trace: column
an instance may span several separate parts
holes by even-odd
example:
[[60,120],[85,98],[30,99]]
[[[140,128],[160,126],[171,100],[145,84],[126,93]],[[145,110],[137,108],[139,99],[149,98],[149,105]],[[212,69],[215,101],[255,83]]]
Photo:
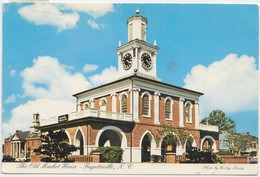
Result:
[[179,98],[179,112],[180,116],[179,120],[180,122],[179,123],[179,127],[184,127],[184,121],[183,108],[185,99],[183,98]]
[[110,96],[112,97],[112,112],[117,112],[116,109],[116,93],[112,93]]
[[15,151],[14,158],[18,157],[17,156],[17,143],[15,141],[14,146],[14,153]]
[[155,92],[154,95],[154,124],[160,124],[159,117],[161,116],[159,114],[160,102],[159,98],[160,94],[159,92]]
[[94,99],[91,99],[90,102],[90,108],[94,108]]
[[10,150],[11,148],[11,152],[10,153],[13,158],[13,142],[11,142],[11,143],[10,146],[11,144]]
[[138,88],[134,88],[133,91],[133,117],[134,121],[138,122],[140,121],[139,118],[139,95],[140,89]]
[[133,114],[133,109],[132,111],[133,107],[133,90],[131,89],[127,90],[129,91],[130,101],[130,114],[134,115]]
[[18,158],[20,158],[21,150],[21,142],[18,142]]
[[199,127],[199,102],[197,101],[195,101],[195,128],[198,129]]

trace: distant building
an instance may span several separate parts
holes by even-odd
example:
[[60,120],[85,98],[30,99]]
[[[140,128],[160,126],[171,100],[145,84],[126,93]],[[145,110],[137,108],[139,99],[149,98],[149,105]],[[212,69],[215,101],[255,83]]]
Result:
[[[242,155],[257,156],[258,154],[258,149],[259,147],[258,142],[258,138],[252,135],[248,132],[245,134],[247,135],[250,142],[245,149],[241,149],[239,153]],[[223,152],[224,151],[228,152],[235,153],[234,150],[237,148],[232,144],[233,143],[228,141],[230,141],[229,138],[230,134],[226,132],[221,132],[223,133],[219,134],[219,150]],[[236,136],[238,135],[234,135],[232,136]]]
[[3,147],[4,153],[4,155],[8,155],[12,157],[17,161],[28,159],[30,158],[30,155],[33,150],[37,148],[41,145],[40,134],[39,130],[37,128],[39,125],[39,114],[34,114],[33,117],[32,126],[30,127],[30,131],[24,131],[18,130],[12,135],[5,139],[4,144],[4,149]]
[[246,152],[250,154],[248,155],[254,156],[258,156],[258,152],[259,146],[258,141],[258,137],[256,137],[252,135],[251,136],[249,132],[247,132],[247,134],[250,138],[251,140],[250,145],[242,152]]

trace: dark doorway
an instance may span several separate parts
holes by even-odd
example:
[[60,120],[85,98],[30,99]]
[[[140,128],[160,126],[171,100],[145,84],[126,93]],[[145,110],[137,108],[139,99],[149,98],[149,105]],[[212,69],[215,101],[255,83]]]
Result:
[[99,141],[99,147],[108,146],[114,146],[121,147],[121,138],[115,131],[111,130],[105,130],[101,135]]
[[151,150],[151,142],[147,134],[146,134],[143,139],[142,142],[142,156],[141,161],[144,162],[150,162]]
[[188,139],[186,143],[186,147],[185,148],[186,152],[188,152],[192,150],[192,143],[190,139]]
[[[172,153],[176,153],[176,146],[177,146],[175,141],[176,137],[174,135],[170,134],[170,135],[165,136],[163,139],[161,146],[161,151],[162,159],[165,159],[166,155],[167,152]],[[171,148],[167,150],[167,147],[170,146]]]
[[84,143],[82,134],[80,130],[79,129],[76,135],[75,144],[75,145],[78,149],[78,154],[80,155],[84,155]]

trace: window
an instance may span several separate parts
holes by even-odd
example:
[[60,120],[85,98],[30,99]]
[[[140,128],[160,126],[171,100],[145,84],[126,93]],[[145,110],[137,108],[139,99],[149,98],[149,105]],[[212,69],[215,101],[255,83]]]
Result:
[[84,108],[86,111],[89,107],[89,104],[87,103],[84,104]]
[[105,99],[101,99],[100,102],[100,110],[105,111],[106,111],[106,105],[107,101]]
[[171,103],[170,99],[167,99],[165,105],[165,115],[166,119],[171,119]]
[[186,120],[187,123],[192,123],[192,110],[191,107],[192,109],[191,105],[192,106],[190,102],[187,102],[185,105]]
[[149,116],[149,110],[150,112],[149,107],[149,96],[146,94],[144,95],[142,100],[143,100],[142,110],[142,114],[145,116]]
[[121,98],[121,111],[122,113],[126,113],[127,111],[127,96],[124,94]]

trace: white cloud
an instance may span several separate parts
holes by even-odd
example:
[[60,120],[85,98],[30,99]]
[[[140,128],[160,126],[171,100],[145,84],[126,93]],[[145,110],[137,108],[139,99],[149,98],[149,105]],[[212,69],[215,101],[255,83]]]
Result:
[[117,69],[113,66],[108,67],[110,68],[105,68],[100,74],[96,74],[90,77],[89,79],[94,86],[98,86],[102,84],[110,82],[114,80],[115,80],[115,76],[117,75]]
[[16,70],[12,69],[11,68],[10,75],[10,76],[14,77],[16,73]]
[[94,21],[90,20],[88,20],[87,23],[94,29],[100,29],[105,27],[105,25],[103,24],[99,24]]
[[107,3],[64,3],[62,4],[56,4],[56,6],[60,7],[62,9],[71,10],[75,12],[82,12],[90,15],[95,18],[97,18],[103,16],[108,13],[114,11],[113,6],[113,4]]
[[60,11],[57,7],[52,4],[42,3],[36,3],[36,4],[24,6],[19,9],[18,12],[22,17],[28,21],[33,23],[36,25],[49,25],[54,26],[58,28],[58,32],[66,29],[72,29],[76,27],[76,23],[77,23],[80,17],[77,13],[67,13]]
[[86,74],[88,72],[92,72],[98,69],[99,66],[94,64],[85,64],[84,68],[83,66],[83,70]]
[[16,129],[17,130],[28,130],[31,125],[32,121],[32,117],[34,113],[40,113],[40,119],[45,119],[47,118],[64,114],[65,109],[67,111],[65,112],[71,111],[76,108],[74,102],[67,101],[63,100],[47,99],[38,99],[34,101],[28,101],[28,102],[17,107],[12,110],[12,116],[9,122],[3,122],[2,125],[2,137],[4,138],[8,137],[9,132],[10,133],[14,133]]
[[205,95],[201,97],[200,106],[202,116],[207,116],[212,110],[216,109],[220,109],[226,112],[235,112],[253,110],[258,110],[258,72],[257,67],[255,62],[255,58],[244,55],[240,57],[234,54],[228,54],[223,60],[215,62],[208,66],[198,65],[192,68],[191,72],[187,74],[184,80],[185,84],[185,88],[196,90],[204,93]]
[[8,104],[16,102],[16,96],[13,94],[7,98],[4,102],[6,104]]
[[61,64],[58,59],[48,56],[40,56],[33,60],[33,65],[24,69],[21,73],[23,80],[22,87],[24,92],[22,96],[18,94],[18,97],[27,98],[32,99],[27,102],[18,106],[11,111],[12,114],[8,122],[3,122],[2,127],[2,137],[7,138],[9,133],[14,133],[16,129],[23,130],[28,130],[31,124],[33,114],[38,112],[40,115],[40,119],[44,119],[75,111],[76,106],[75,103],[75,98],[72,97],[72,93],[73,94],[83,91],[92,87],[112,81],[113,76],[116,72],[116,68],[112,66],[103,70],[100,74],[96,74],[88,79],[84,77],[81,73],[71,73],[70,69],[74,67]]
[[[97,4],[79,3],[75,4],[71,3],[65,3],[61,4],[55,3],[51,4],[45,3],[36,3],[31,5],[26,5],[18,9],[18,13],[25,19],[30,22],[35,24],[36,25],[50,25],[58,28],[58,31],[62,31],[68,29],[73,29],[77,26],[76,25],[80,18],[79,12],[85,13],[90,15],[95,18],[101,17],[102,16],[108,13],[113,11],[113,5],[108,3],[104,4]],[[99,24],[98,25],[99,28],[103,27],[103,25]]]
[[90,87],[90,83],[86,79],[81,73],[77,73],[73,74],[66,70],[69,66],[60,64],[57,58],[49,57],[51,56],[41,56],[33,60],[33,66],[25,69],[21,74],[23,78],[23,82],[22,86],[24,91],[24,95],[36,98],[64,99],[69,100],[73,99],[71,95],[75,93],[83,90]]

